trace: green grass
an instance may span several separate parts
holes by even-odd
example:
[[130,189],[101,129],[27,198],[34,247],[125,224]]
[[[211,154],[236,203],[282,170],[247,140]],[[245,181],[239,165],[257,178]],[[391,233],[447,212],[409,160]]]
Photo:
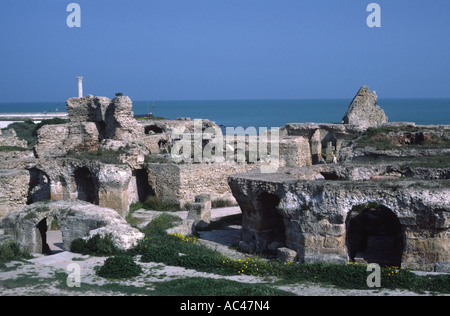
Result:
[[0,146],[0,152],[7,152],[22,151],[26,151],[29,149],[15,146]]
[[388,134],[393,133],[397,133],[401,132],[410,133],[420,132],[420,127],[406,126],[404,127],[384,127],[370,128],[365,131],[360,137],[355,140],[356,148],[374,147],[378,150],[387,150],[407,148],[427,149],[431,149],[450,148],[450,140],[444,137],[440,138],[436,136],[431,140],[417,144],[405,145],[400,146],[392,144],[390,140],[386,138]]
[[430,168],[434,169],[443,168],[450,168],[450,155],[435,155],[433,156],[411,157],[385,157],[374,160],[363,161],[359,161],[358,163],[375,165],[382,163],[396,163],[396,162],[404,164],[407,166],[412,167]]
[[211,201],[211,204],[212,208],[219,208],[235,206],[237,205],[236,203],[228,199],[225,199],[219,198]]
[[69,153],[69,156],[73,158],[81,160],[98,161],[108,164],[125,164],[120,160],[120,155],[123,151],[105,150],[99,150],[95,151],[87,151],[79,153]]
[[155,211],[168,212],[175,212],[180,211],[180,205],[175,203],[171,203],[163,202],[157,197],[153,195],[149,195],[145,200],[144,202],[137,202],[130,205],[130,212],[133,212],[140,209],[151,210]]
[[263,284],[249,284],[233,281],[221,279],[215,279],[195,277],[180,279],[158,283],[155,284],[155,291],[151,295],[172,296],[254,296],[292,296],[293,294],[288,292],[272,288]]
[[[58,281],[56,287],[62,290],[66,290],[72,292],[78,292],[82,294],[86,292],[103,293],[113,293],[123,295],[170,296],[292,296],[293,294],[285,291],[272,288],[264,284],[248,284],[229,280],[194,277],[188,277],[186,278],[152,283],[147,286],[137,286],[129,285],[113,282],[109,282],[101,285],[82,283],[80,287],[68,288],[66,282],[68,274],[61,272],[57,272],[54,279],[48,279],[51,281]],[[13,288],[20,283],[15,282],[8,287]]]

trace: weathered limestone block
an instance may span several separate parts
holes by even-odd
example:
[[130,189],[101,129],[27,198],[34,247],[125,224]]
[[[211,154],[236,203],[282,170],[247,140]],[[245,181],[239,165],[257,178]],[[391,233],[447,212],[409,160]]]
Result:
[[100,164],[96,163],[89,167],[95,180],[98,185],[98,205],[102,207],[113,209],[119,213],[123,218],[129,213],[129,185],[132,175],[131,169],[125,165]]
[[60,124],[56,125],[45,125],[40,128],[37,132],[38,141],[35,147],[35,152],[38,158],[43,157],[54,157],[63,156],[67,154],[68,148],[64,144],[69,134],[69,124]]
[[110,103],[110,99],[105,97],[99,97],[91,95],[87,95],[86,97],[78,98],[71,98],[67,100],[66,105],[67,110],[70,122],[72,123],[83,122],[100,122],[104,121],[105,112]]
[[69,151],[77,153],[88,151],[95,151],[99,149],[99,135],[97,127],[94,122],[82,122],[78,123],[69,123],[69,132],[68,136],[64,141],[64,147]]
[[297,257],[297,252],[294,250],[284,247],[277,249],[277,258],[283,263],[291,262],[295,262],[295,261]]
[[13,239],[21,243],[31,251],[40,253],[48,251],[46,244],[45,233],[47,229],[47,225],[54,219],[58,220],[58,225],[62,234],[63,244],[64,250],[69,250],[74,239],[81,238],[88,239],[97,234],[103,235],[111,233],[116,246],[125,250],[130,248],[145,236],[136,229],[131,227],[118,213],[111,209],[99,207],[83,201],[74,201],[40,202],[25,207],[10,214],[0,222],[0,226],[4,229],[5,233],[11,235]]
[[194,220],[194,226],[197,228],[203,228],[208,226],[211,220],[211,199],[210,195],[206,194],[202,194],[195,197],[195,202],[190,204],[190,210],[188,214],[188,219]]
[[17,137],[17,135],[14,129],[7,129],[2,133],[0,128],[0,147],[3,146],[9,146],[14,147],[27,148],[28,146],[26,141]]
[[169,142],[169,135],[167,134],[156,134],[154,135],[145,135],[145,136],[142,140],[143,144],[151,154],[162,154],[170,152],[168,146]]
[[30,173],[26,170],[0,170],[0,219],[6,216],[10,213],[26,205],[28,196],[28,192],[30,179]]
[[106,132],[106,138],[118,140],[122,140],[128,142],[138,141],[144,137],[144,129],[134,118],[132,110],[132,102],[129,97],[124,96],[120,96],[113,99],[105,114]]
[[312,165],[312,160],[311,153],[310,144],[307,138],[296,136],[298,137],[284,137],[280,139],[280,143],[279,147],[280,153],[279,152],[280,162],[280,166],[285,167],[300,167],[305,166]]
[[375,91],[370,91],[367,86],[362,86],[349,106],[347,111],[343,118],[343,124],[354,124],[364,128],[375,127],[379,126],[385,123],[387,123],[388,119],[383,110],[377,104],[377,96]]
[[60,157],[65,155],[69,152],[76,153],[87,151],[94,151],[99,149],[99,135],[96,123],[92,122],[76,122],[78,123],[73,123],[53,125],[46,125],[38,130],[38,142],[34,149],[38,157]]

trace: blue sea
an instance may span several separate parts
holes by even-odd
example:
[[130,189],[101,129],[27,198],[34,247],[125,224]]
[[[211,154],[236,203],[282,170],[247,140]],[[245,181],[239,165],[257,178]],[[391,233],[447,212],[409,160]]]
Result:
[[[259,127],[281,127],[287,123],[298,122],[319,122],[340,123],[352,99],[302,99],[298,100],[213,100],[191,101],[133,101],[133,110],[135,114],[145,114],[152,111],[154,115],[174,119],[180,117],[203,118],[210,119],[220,125],[234,127],[241,126],[245,128],[250,126]],[[450,124],[450,99],[383,99],[379,98],[378,103],[384,110],[390,121],[406,121],[418,124]],[[65,102],[30,103],[0,103],[0,113],[25,112],[54,112],[58,108],[58,112],[65,112]]]

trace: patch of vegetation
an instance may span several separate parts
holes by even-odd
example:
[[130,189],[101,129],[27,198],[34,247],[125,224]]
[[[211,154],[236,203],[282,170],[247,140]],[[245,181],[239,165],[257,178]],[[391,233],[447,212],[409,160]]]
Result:
[[[166,231],[174,226],[174,223],[180,221],[179,217],[165,213],[164,213],[159,216],[151,221],[142,231],[147,237],[141,242],[144,243],[150,238],[150,242],[152,239],[155,243],[159,243],[163,244],[165,239],[168,235]],[[140,245],[138,245],[137,250],[140,250]]]
[[71,252],[75,253],[79,253],[85,255],[109,256],[119,254],[122,252],[114,245],[112,234],[109,234],[104,236],[96,235],[86,241],[80,238],[73,240],[71,247]]
[[140,209],[151,210],[155,211],[168,212],[175,212],[180,211],[180,205],[176,203],[172,203],[162,202],[157,196],[153,195],[149,195],[144,202],[137,202],[130,205],[130,212],[133,212]]
[[[367,129],[360,137],[355,140],[356,148],[374,147],[378,150],[387,150],[407,148],[431,149],[450,148],[450,139],[444,137],[440,137],[435,134],[427,133],[427,130],[423,130],[419,127],[411,126],[404,126],[400,127],[372,127]],[[404,133],[404,135],[410,135],[415,133],[416,141],[412,144],[397,144],[391,138],[399,133]],[[428,134],[425,138],[424,134]]]
[[36,145],[37,141],[37,131],[43,126],[47,125],[51,125],[64,124],[68,122],[68,120],[57,118],[52,118],[54,119],[44,120],[37,124],[30,120],[23,122],[19,122],[13,123],[8,126],[8,129],[13,129],[16,133],[17,137],[22,139],[26,141],[29,147],[30,148]]
[[437,168],[450,168],[450,155],[435,155],[437,156],[423,157],[419,157],[411,158],[407,160],[409,166],[413,167],[432,168],[436,169]]
[[374,165],[384,163],[393,163],[397,162],[406,164],[403,167],[404,169],[408,167],[430,168],[434,169],[445,168],[450,168],[450,155],[435,155],[433,156],[409,157],[381,157],[375,160],[359,161],[361,163],[366,164],[370,164]]
[[56,118],[51,118],[53,119],[44,120],[37,124],[36,125],[35,133],[33,135],[37,137],[37,131],[42,127],[46,125],[56,125],[65,124],[69,122],[70,121],[66,119]]
[[26,151],[29,149],[15,146],[0,146],[0,152],[7,152],[22,151]]
[[158,155],[146,155],[145,158],[145,163],[168,163],[170,162],[166,157]]
[[108,150],[98,150],[96,151],[87,151],[79,153],[68,153],[68,157],[69,156],[73,158],[82,160],[99,161],[108,164],[124,164],[120,158],[120,156],[123,152],[119,150],[120,151]]
[[149,116],[146,114],[136,114],[138,115],[134,115],[134,118],[138,120],[169,120],[168,118],[155,116]]
[[121,255],[117,256],[108,258],[96,273],[98,275],[104,278],[116,279],[121,278],[130,278],[135,277],[141,274],[142,270],[141,266],[135,263],[132,257],[125,255]]
[[17,260],[30,259],[32,258],[31,253],[26,249],[20,246],[20,244],[14,241],[8,241],[10,242],[1,243],[0,246],[0,263],[4,263]]
[[231,200],[219,198],[211,201],[211,207],[214,208],[218,208],[229,207],[237,205],[237,204],[231,201]]
[[155,284],[155,291],[154,295],[169,296],[169,295],[186,296],[190,296],[194,295],[199,296],[291,296],[294,294],[281,290],[272,288],[263,284],[250,284],[227,280],[195,277],[163,282],[159,282]]

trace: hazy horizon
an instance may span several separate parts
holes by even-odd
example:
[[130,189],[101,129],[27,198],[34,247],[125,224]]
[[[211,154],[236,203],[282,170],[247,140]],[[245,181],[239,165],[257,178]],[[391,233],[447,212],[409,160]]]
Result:
[[[5,0],[0,2],[0,67],[1,71],[0,82],[1,103],[46,102],[62,102],[77,95],[76,76],[83,75],[84,93],[113,98],[116,92],[121,92],[134,100],[157,101],[351,99],[363,84],[376,91],[380,99],[450,99],[450,41],[445,40],[450,32],[449,14],[450,4],[449,0],[377,0],[319,1],[305,0],[189,0],[129,0],[72,0],[80,6],[81,27],[68,27],[67,22],[69,1],[43,0],[39,1]],[[380,5],[381,28],[369,28],[366,22],[368,16],[367,7],[372,1]]]

